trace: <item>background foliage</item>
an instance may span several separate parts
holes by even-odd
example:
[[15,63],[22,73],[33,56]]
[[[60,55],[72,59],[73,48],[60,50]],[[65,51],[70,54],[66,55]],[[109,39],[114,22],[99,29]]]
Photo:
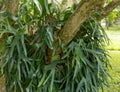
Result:
[[[80,29],[81,31],[77,33],[74,39],[65,47],[60,38],[58,43],[59,43],[57,48],[54,44],[54,36],[58,34],[71,14],[72,14],[75,8],[68,8],[62,11],[61,11],[59,6],[53,0],[49,4],[47,0],[21,0],[21,2],[18,16],[16,17],[11,15],[10,13],[6,12],[1,13],[4,17],[0,21],[0,38],[6,39],[4,44],[5,49],[2,49],[2,54],[0,58],[3,62],[0,68],[1,70],[1,75],[5,74],[6,80],[6,91],[9,92],[12,90],[15,92],[98,92],[99,87],[103,88],[104,85],[108,85],[107,78],[109,75],[107,71],[107,67],[109,66],[109,61],[107,57],[108,56],[107,52],[104,48],[105,43],[108,43],[107,35],[99,23],[91,16],[83,25]],[[58,47],[62,50],[59,56],[55,54],[56,50]],[[50,50],[53,50],[52,56],[49,62],[49,56]],[[88,34],[84,35],[84,32]]]

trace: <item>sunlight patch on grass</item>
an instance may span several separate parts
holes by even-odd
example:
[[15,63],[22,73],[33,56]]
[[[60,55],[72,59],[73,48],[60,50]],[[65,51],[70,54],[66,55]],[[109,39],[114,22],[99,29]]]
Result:
[[109,28],[109,30],[114,31],[120,31],[120,26],[118,25],[113,25],[113,26]]
[[[106,32],[110,40],[110,42],[109,46],[106,46],[106,49],[109,50],[109,55],[112,57],[108,59],[110,59],[110,63],[112,67],[112,68],[109,69],[109,72],[112,78],[113,79],[109,79],[110,87],[109,88],[105,87],[104,92],[120,92],[120,26],[116,25],[113,26],[108,29],[110,30],[107,30]],[[104,29],[106,30],[106,28]]]
[[106,49],[111,50],[120,50],[120,31],[106,31],[107,34],[110,40],[110,44],[106,47]]
[[119,27],[120,23],[116,24],[117,25],[114,24],[110,27],[107,29],[104,25],[103,27],[105,30],[110,31],[120,31],[120,25]]
[[110,43],[106,48],[109,50],[120,50],[120,37],[119,39],[117,38],[113,38],[115,37],[111,38],[110,39]]
[[112,77],[112,79],[109,79],[110,84],[110,88],[106,88],[105,87],[104,92],[120,92],[120,51],[109,51],[111,58],[110,59],[110,63],[112,67],[113,68],[109,69],[110,74]]

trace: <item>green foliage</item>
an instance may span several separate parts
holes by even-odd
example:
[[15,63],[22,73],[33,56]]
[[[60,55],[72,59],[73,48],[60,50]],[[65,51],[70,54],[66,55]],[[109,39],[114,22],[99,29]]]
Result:
[[2,6],[2,0],[0,0],[0,10]]
[[[108,85],[107,80],[107,76],[109,76],[107,70],[108,64],[109,66],[109,61],[107,57],[108,54],[104,48],[104,45],[107,40],[107,37],[104,31],[98,22],[91,18],[90,18],[85,22],[80,30],[75,37],[66,47],[59,38],[59,46],[62,51],[61,55],[55,55],[56,49],[53,43],[54,41],[54,35],[58,34],[69,17],[72,13],[71,8],[65,10],[65,11],[61,12],[57,6],[52,0],[52,3],[48,3],[47,0],[24,0],[21,4],[19,13],[18,17],[13,16],[7,12],[3,12],[4,18],[0,19],[0,37],[3,38],[5,34],[9,34],[5,38],[5,42],[6,48],[4,52],[0,57],[2,61],[1,70],[1,74],[4,74],[6,79],[6,91],[9,92],[12,90],[15,92],[98,92],[99,87],[103,88],[104,85]],[[51,62],[47,63],[48,61],[48,49],[53,50]],[[9,22],[9,20],[13,21],[12,26]],[[81,35],[81,32],[85,33],[85,35]]]
[[111,12],[107,17],[107,20],[110,22],[114,22],[114,21],[117,17],[117,11],[115,11]]
[[118,7],[112,11],[106,18],[107,22],[111,23],[112,25],[114,23],[115,25],[120,16],[120,8]]

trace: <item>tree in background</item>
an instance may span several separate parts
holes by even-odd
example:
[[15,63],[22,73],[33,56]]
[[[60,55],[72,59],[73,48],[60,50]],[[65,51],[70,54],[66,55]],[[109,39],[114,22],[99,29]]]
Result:
[[[117,18],[118,20],[120,16],[120,8],[118,7],[115,9],[109,14],[105,17],[105,20],[107,29],[114,24],[118,24],[115,22],[117,22]],[[107,4],[112,0],[107,0],[106,4]]]
[[107,57],[108,55],[107,51],[104,49],[104,45],[108,42],[107,36],[100,24],[99,21],[105,17],[114,9],[120,4],[120,0],[112,0],[108,5],[104,6],[106,0],[80,0],[78,5],[75,7],[70,7],[63,10],[56,4],[55,0],[51,0],[49,3],[48,0],[3,0],[3,3],[0,14],[0,38],[3,43],[0,43],[0,47],[5,47],[0,50],[2,54],[0,58],[2,62],[0,69],[0,74],[5,75],[6,83],[6,91],[9,92],[13,91],[14,92],[98,92],[99,88],[103,88],[106,84],[108,87],[107,77],[109,76],[108,71],[109,62]]

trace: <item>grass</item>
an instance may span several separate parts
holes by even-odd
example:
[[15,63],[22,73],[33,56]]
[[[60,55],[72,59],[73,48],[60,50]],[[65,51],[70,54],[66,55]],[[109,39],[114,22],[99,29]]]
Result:
[[119,32],[109,31],[107,33],[110,40],[110,42],[109,46],[105,47],[109,50],[120,50],[120,30]]
[[104,25],[103,27],[104,29],[109,31],[109,30],[112,31],[120,31],[120,25],[119,27],[120,23],[119,21],[117,24],[113,24],[110,28],[109,26],[109,29],[107,29]]
[[110,40],[110,42],[109,46],[106,47],[106,49],[111,50],[120,50],[120,26],[118,25],[114,25],[111,27],[109,27],[109,30],[106,30],[106,27],[105,29],[108,36]]
[[120,51],[109,51],[111,58],[110,59],[110,63],[112,66],[113,67],[109,69],[110,74],[112,77],[112,79],[109,79],[110,87],[109,88],[105,88],[104,91],[105,92],[120,92],[120,57],[119,57],[120,55]]
[[113,68],[109,69],[110,74],[112,78],[113,79],[109,79],[110,87],[109,88],[105,88],[104,91],[105,92],[120,92],[120,26],[118,25],[113,25],[115,26],[108,28],[110,29],[105,32],[107,33],[110,40],[110,42],[109,46],[106,47],[107,50],[109,50],[109,53],[111,57],[110,59],[110,63],[112,67]]
[[111,31],[115,31],[119,30],[120,32],[120,26],[119,25],[120,23],[116,25],[114,25],[111,27],[109,27],[110,32]]

